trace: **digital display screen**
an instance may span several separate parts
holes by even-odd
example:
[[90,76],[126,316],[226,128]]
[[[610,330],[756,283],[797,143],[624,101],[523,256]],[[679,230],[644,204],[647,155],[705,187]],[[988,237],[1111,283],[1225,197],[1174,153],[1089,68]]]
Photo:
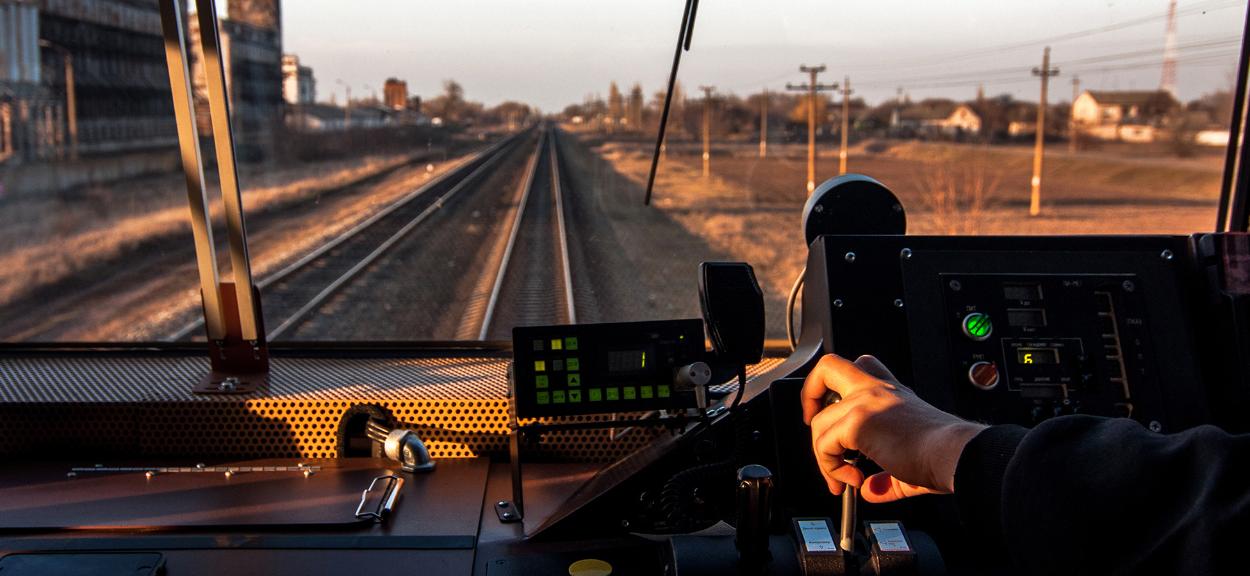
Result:
[[1008,324],[1014,327],[1042,327],[1046,326],[1046,317],[1045,310],[1041,309],[1009,309],[1007,311],[1007,318]]
[[1019,348],[1016,350],[1017,362],[1024,365],[1033,365],[1037,364],[1046,365],[1060,364],[1060,358],[1058,349],[1052,348]]
[[1038,300],[1042,300],[1042,290],[1040,284],[1005,284],[1003,287],[1004,298],[1008,300],[1029,301]]
[[626,350],[622,351],[608,351],[608,371],[612,373],[627,372],[634,372],[646,369],[647,355],[646,350]]

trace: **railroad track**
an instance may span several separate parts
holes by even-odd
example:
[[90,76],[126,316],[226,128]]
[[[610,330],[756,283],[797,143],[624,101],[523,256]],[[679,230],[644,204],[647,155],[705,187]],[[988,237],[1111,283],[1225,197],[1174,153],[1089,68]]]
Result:
[[[283,268],[256,281],[256,286],[262,291],[264,321],[267,328],[266,341],[275,341],[302,323],[336,293],[359,276],[369,266],[416,230],[448,201],[478,181],[517,145],[525,139],[523,132],[507,137],[467,159],[307,254]],[[186,340],[203,329],[203,320],[199,319],[183,327],[168,338],[173,341]]]
[[576,311],[566,223],[567,214],[561,185],[559,157],[555,130],[548,128],[540,135],[538,147],[526,172],[524,189],[510,228],[508,241],[494,274],[489,300],[479,319],[468,315],[465,321],[477,326],[477,340],[510,341],[513,326],[576,323]]

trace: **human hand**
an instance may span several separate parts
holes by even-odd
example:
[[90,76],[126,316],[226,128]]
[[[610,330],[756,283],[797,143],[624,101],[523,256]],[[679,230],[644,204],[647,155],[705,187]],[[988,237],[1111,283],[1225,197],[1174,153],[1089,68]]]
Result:
[[[802,391],[803,420],[811,426],[813,446],[819,468],[833,494],[841,494],[846,484],[861,488],[861,493],[867,502],[886,502],[923,494],[952,493],[955,469],[964,446],[986,426],[968,422],[935,408],[899,382],[882,363],[872,356],[862,356],[853,363],[835,355],[825,355],[808,376]],[[842,456],[847,450],[857,450],[885,470],[865,480],[862,472],[844,462]],[[826,407],[823,402],[828,391],[836,392],[842,400]]]

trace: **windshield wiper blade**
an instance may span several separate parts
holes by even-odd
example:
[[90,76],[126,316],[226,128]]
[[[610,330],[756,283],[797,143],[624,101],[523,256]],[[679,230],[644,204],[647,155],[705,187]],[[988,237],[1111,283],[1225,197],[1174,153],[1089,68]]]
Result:
[[698,6],[698,0],[687,0],[681,23],[674,57],[670,74],[659,126],[657,140],[654,151],[647,184],[644,204],[649,206],[662,147],[664,143],[672,98],[682,53],[689,50]]

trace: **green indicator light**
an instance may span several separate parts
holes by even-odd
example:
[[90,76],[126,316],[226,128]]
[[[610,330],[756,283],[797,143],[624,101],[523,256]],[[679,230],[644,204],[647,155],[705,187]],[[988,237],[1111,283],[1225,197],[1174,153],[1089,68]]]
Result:
[[598,388],[588,390],[589,401],[593,402],[597,402],[602,400],[602,389],[596,389]]
[[548,388],[549,384],[548,375],[537,375],[536,378],[536,388]]
[[571,351],[578,350],[578,337],[566,337],[564,340],[564,348]]
[[646,352],[644,351],[642,352],[641,361],[641,368],[645,368],[646,366]]
[[571,372],[575,372],[579,371],[580,367],[578,358],[574,357],[566,359],[566,366],[567,370]]
[[568,393],[568,401],[571,403],[577,403],[581,402],[581,390],[569,390]]
[[580,386],[581,382],[579,374],[572,373],[567,375],[567,383],[569,387],[576,387]]
[[618,388],[613,387],[606,389],[606,399],[609,401],[616,401],[620,399],[620,394]]
[[636,399],[636,389],[633,387],[624,387],[623,392],[623,396],[625,400],[632,400]]
[[566,395],[564,391],[557,390],[552,392],[552,396],[554,404],[564,404],[566,400]]
[[550,393],[543,391],[539,391],[541,392],[537,392],[536,398],[539,405],[545,405],[550,403]]
[[669,385],[658,385],[657,388],[657,394],[659,398],[669,398],[671,395],[671,391]]
[[646,399],[652,399],[654,394],[652,386],[642,386],[640,389],[641,398]]
[[964,318],[962,326],[965,335],[971,339],[977,341],[982,341],[988,338],[992,332],[993,326],[990,317],[986,314],[977,312],[969,314]]

